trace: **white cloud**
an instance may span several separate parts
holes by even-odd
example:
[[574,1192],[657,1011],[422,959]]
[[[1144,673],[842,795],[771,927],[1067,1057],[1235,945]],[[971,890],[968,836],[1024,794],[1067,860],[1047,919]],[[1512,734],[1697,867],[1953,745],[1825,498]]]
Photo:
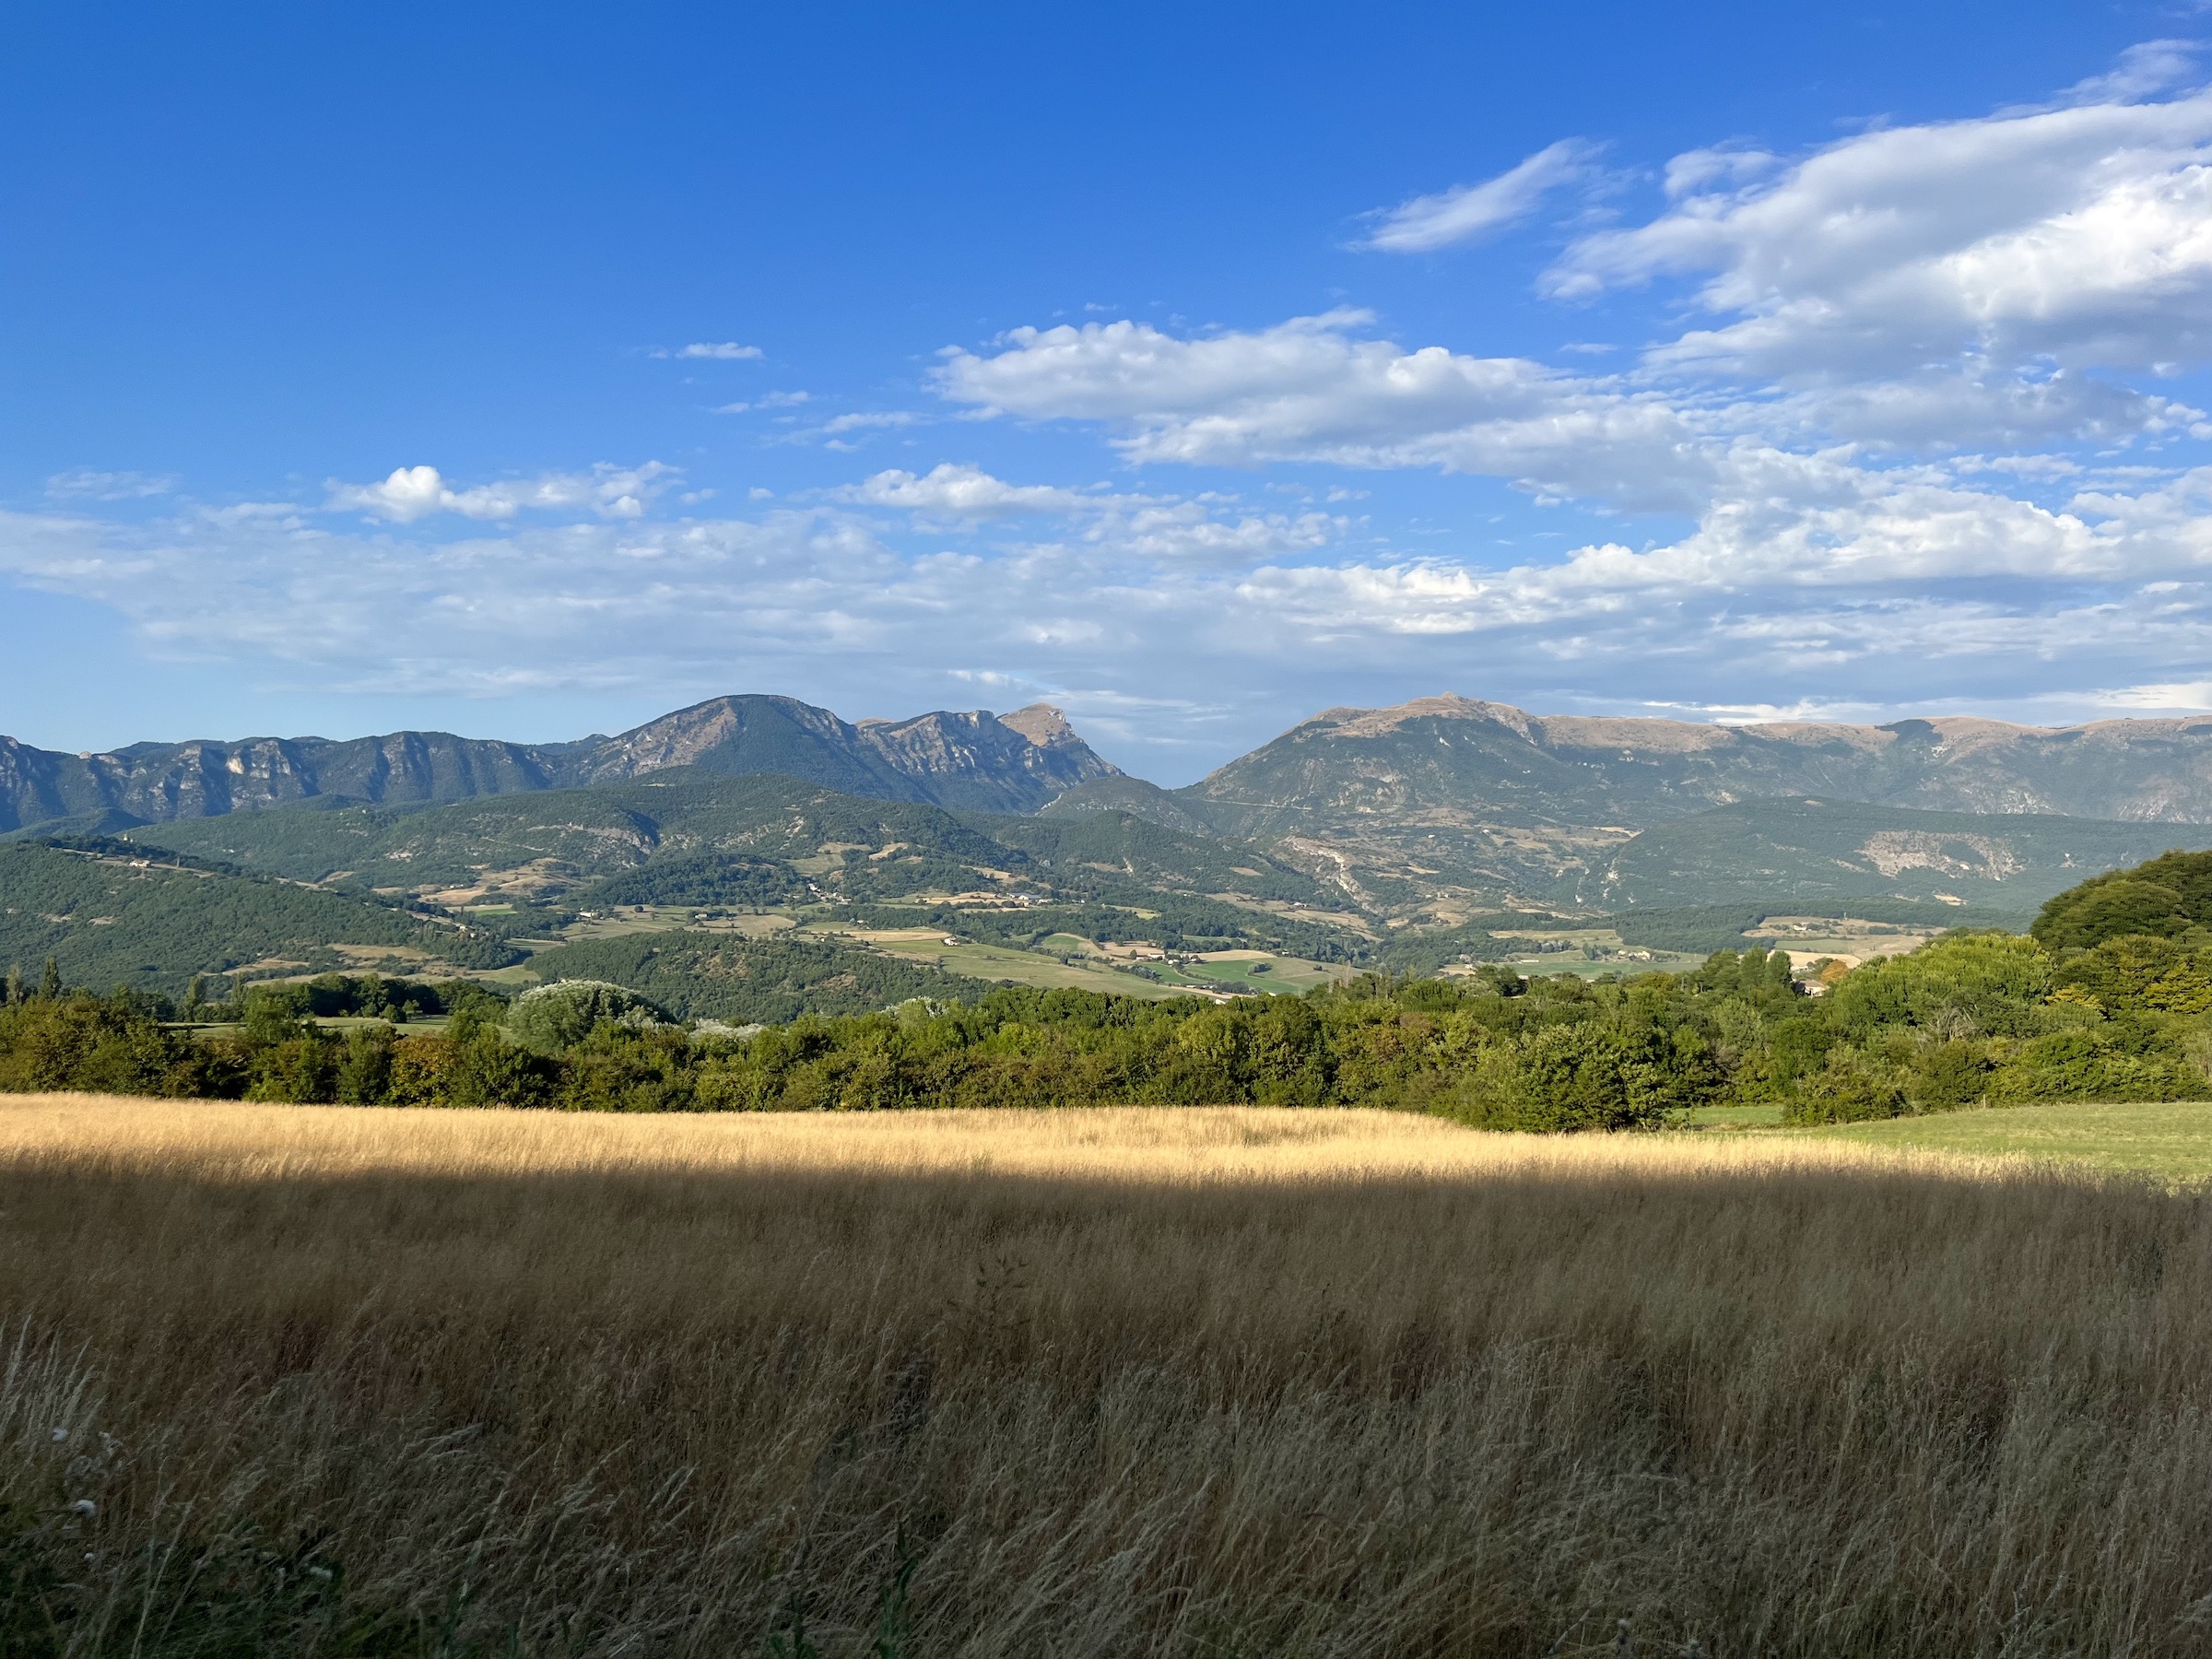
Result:
[[1590,176],[1600,147],[1581,139],[1560,140],[1532,155],[1509,171],[1487,181],[1411,199],[1394,208],[1373,213],[1380,223],[1361,246],[1373,251],[1402,253],[1428,252],[1476,239],[1529,217],[1549,192]]
[[[296,519],[193,513],[151,528],[19,515],[6,521],[0,565],[26,581],[114,604],[163,640],[307,660],[377,660],[402,624],[421,663],[445,653],[469,668],[516,651],[519,669],[559,677],[547,648],[577,652],[577,668],[672,632],[707,650],[727,628],[759,643],[787,629],[782,651],[843,638],[916,645],[921,619],[962,618],[959,646],[1003,640],[1119,641],[1178,662],[1210,636],[1234,657],[1278,655],[1288,665],[1315,644],[1352,646],[1387,661],[1395,640],[1513,633],[1518,650],[1583,651],[1591,635],[1627,631],[1659,648],[1691,650],[1721,634],[1817,632],[1847,656],[1884,655],[1906,640],[1900,615],[1923,618],[1912,648],[1938,657],[2014,645],[2058,597],[2092,592],[2132,629],[2183,627],[2194,650],[2212,641],[2212,468],[2133,496],[2088,491],[2060,510],[1936,481],[1891,483],[1828,460],[1747,450],[1731,457],[1737,486],[1690,535],[1660,549],[1588,546],[1563,560],[1493,571],[1453,559],[1324,558],[1351,526],[1323,514],[1264,515],[1218,502],[1131,500],[1007,484],[970,468],[877,475],[853,493],[872,502],[912,508],[1078,510],[1073,537],[977,550],[895,553],[864,523],[826,509],[679,524],[581,523],[447,542],[334,534]],[[2091,653],[2112,631],[2068,600],[2073,634],[2038,635],[2040,649]],[[1881,627],[1835,644],[1877,614]]]
[[[1306,712],[1354,683],[1409,691],[1449,685],[1558,703],[1545,685],[1631,708],[1658,695],[1719,713],[1813,700],[1893,709],[1903,700],[2047,697],[2077,685],[2082,710],[2121,707],[2130,686],[2164,707],[2212,661],[2212,469],[2039,508],[1927,469],[1868,474],[1841,458],[1738,444],[1724,455],[1724,488],[1690,534],[1652,549],[1604,544],[1500,570],[1469,558],[1359,551],[1359,524],[1316,512],[1257,513],[1230,500],[1147,496],[1007,482],[970,465],[876,473],[838,505],[682,523],[616,519],[496,524],[449,540],[397,519],[362,534],[297,515],[189,510],[150,525],[63,514],[0,516],[0,573],[18,583],[112,606],[159,655],[285,664],[325,688],[493,695],[613,687],[846,687],[828,700],[900,708],[929,698],[911,677],[984,672],[1218,710]],[[948,532],[909,550],[860,512],[950,520],[1038,517],[1047,535],[984,546]],[[1129,730],[1165,742],[1217,731],[1194,713],[1133,712]]]
[[2065,101],[2080,104],[2135,101],[2150,94],[2184,85],[2197,74],[2201,42],[2169,39],[2139,43],[2124,51],[2113,71],[2084,79],[2069,88]]
[[156,497],[174,493],[180,481],[174,475],[149,475],[134,472],[76,469],[53,475],[46,482],[45,494],[52,500],[116,500]]
[[799,406],[810,401],[810,394],[805,391],[770,392],[755,400],[735,402],[714,407],[711,412],[718,414],[737,414],[758,409],[770,409]]
[[[1704,308],[1733,322],[1688,333],[1652,354],[1656,366],[1757,376],[1841,376],[1857,382],[1969,357],[2005,371],[2043,357],[2065,368],[2137,368],[2205,360],[2212,344],[2212,93],[2197,92],[2162,102],[2107,101],[1877,130],[1827,147],[1764,182],[1745,182],[1692,169],[1694,188],[1652,223],[1583,238],[1548,275],[1547,291],[1570,299],[1676,273],[1699,277]],[[2106,90],[2139,91],[2149,83],[2147,57]]]
[[2188,681],[2146,684],[2100,690],[2090,694],[2092,700],[2133,715],[2158,713],[2177,714],[2212,711],[2212,680],[2199,679]]
[[693,342],[673,351],[664,348],[654,350],[653,356],[685,359],[743,360],[759,359],[764,355],[761,347],[733,342]]
[[858,504],[892,508],[943,518],[971,521],[1041,513],[1067,513],[1103,510],[1109,503],[1087,492],[1050,486],[1019,486],[1004,481],[971,465],[944,463],[922,476],[898,469],[882,471],[839,493],[840,499]]
[[[2161,46],[2044,108],[1865,133],[1793,159],[1725,145],[1676,157],[1651,222],[1577,241],[1548,279],[1563,298],[1651,286],[1661,341],[1622,373],[1390,339],[1359,310],[1206,333],[1127,320],[1011,331],[988,348],[945,353],[934,386],[965,418],[1092,424],[1126,462],[1158,466],[1417,468],[1480,475],[1616,513],[1604,537],[1553,559],[1441,535],[1413,558],[1366,521],[1312,509],[1349,499],[1308,474],[1260,511],[1227,489],[1012,481],[967,462],[876,471],[843,488],[756,500],[758,517],[666,522],[648,510],[678,475],[659,464],[470,485],[422,465],[331,488],[327,505],[378,521],[344,527],[282,504],[170,508],[157,524],[59,512],[0,519],[0,572],[115,606],[161,652],[282,661],[353,686],[484,690],[662,683],[880,686],[894,673],[952,684],[1061,687],[1160,740],[1260,702],[1299,712],[1361,686],[1400,694],[1445,685],[1536,700],[1645,708],[1660,698],[1712,716],[2030,701],[2048,715],[2202,705],[2212,655],[2212,478],[2202,392],[2145,371],[2203,361],[2212,335],[2212,94],[2164,95],[2189,60]],[[1531,208],[1547,176],[1536,157],[1506,180],[1406,205],[1377,230],[1375,246],[1443,246]],[[834,449],[933,418],[898,410],[780,418],[765,429]],[[53,500],[122,499],[121,475],[85,475]],[[806,394],[782,392],[727,408],[791,409]]]
[[455,490],[434,465],[400,466],[380,482],[360,486],[332,479],[328,485],[327,511],[359,511],[383,521],[406,524],[434,513],[450,512],[478,520],[506,520],[527,509],[561,510],[583,508],[607,518],[641,517],[647,503],[678,476],[678,470],[655,461],[628,468],[602,463],[587,474],[546,474],[535,479],[502,481]]
[[1093,548],[1147,560],[1206,559],[1248,562],[1312,551],[1342,539],[1351,522],[1321,512],[1254,513],[1229,497],[1195,499],[1009,483],[971,465],[946,463],[924,476],[892,468],[833,495],[841,501],[909,512],[924,524],[973,524],[1006,518],[1047,516],[1070,521],[1077,540]]
[[950,351],[936,371],[939,390],[953,400],[1034,418],[1108,420],[1121,431],[1116,442],[1132,459],[1243,466],[1280,461],[1320,461],[1361,467],[1430,466],[1506,477],[1549,493],[1594,496],[1643,506],[1684,508],[1702,500],[1712,471],[1696,427],[1663,397],[1610,381],[1567,375],[1524,359],[1469,357],[1432,346],[1408,351],[1386,341],[1353,337],[1369,317],[1346,310],[1291,321],[1268,329],[1186,340],[1134,321],[1012,331],[994,355]]

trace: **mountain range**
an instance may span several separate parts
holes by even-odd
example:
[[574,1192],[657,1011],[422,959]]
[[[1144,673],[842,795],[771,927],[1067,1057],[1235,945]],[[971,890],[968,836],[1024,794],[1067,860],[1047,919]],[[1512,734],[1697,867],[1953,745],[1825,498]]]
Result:
[[1078,738],[1057,710],[1042,703],[1000,718],[987,712],[934,712],[905,720],[849,723],[828,711],[781,696],[715,698],[612,736],[539,746],[414,731],[347,740],[304,737],[138,744],[105,754],[48,752],[0,735],[0,832],[63,823],[98,830],[305,804],[422,805],[590,785],[686,765],[725,774],[781,773],[858,795],[996,812],[1031,812],[1077,784],[1122,775]]
[[[1626,889],[1605,876],[1638,833],[1705,812],[1766,799],[1802,798],[1920,812],[2042,816],[2176,826],[2212,823],[2212,720],[2118,720],[2052,730],[1980,719],[1904,720],[1882,725],[1784,722],[1727,726],[1658,719],[1535,715],[1507,705],[1446,695],[1379,710],[1329,709],[1172,796],[1171,806],[1221,833],[1253,840],[1318,875],[1332,869],[1366,903],[1393,910],[1440,898],[1446,906],[1517,896],[1603,906],[1623,902]],[[1049,808],[1066,811],[1081,787]]]
[[[74,757],[0,738],[0,831],[105,833],[173,823],[179,847],[316,880],[250,850],[300,840],[292,815],[214,836],[183,833],[186,824],[283,807],[359,813],[311,837],[300,860],[392,872],[524,867],[538,860],[607,874],[569,843],[621,833],[571,794],[668,776],[779,775],[848,797],[1058,821],[1091,817],[1149,821],[1190,847],[1226,843],[1241,868],[1295,871],[1355,908],[1404,924],[1453,923],[1497,904],[1536,903],[1591,909],[1717,901],[1758,891],[1924,897],[1947,882],[1984,903],[2069,880],[2173,842],[2212,840],[2192,828],[2212,823],[2212,720],[2120,720],[2052,730],[1977,719],[1718,725],[1658,719],[1544,715],[1450,694],[1384,709],[1328,709],[1186,788],[1165,790],[1123,772],[1092,750],[1052,705],[853,722],[788,697],[748,695],[714,698],[616,735],[537,746],[416,731],[344,741],[308,737],[153,744]],[[382,814],[560,791],[568,841],[529,822],[452,818],[411,828]],[[1978,828],[1924,815],[1987,817]]]

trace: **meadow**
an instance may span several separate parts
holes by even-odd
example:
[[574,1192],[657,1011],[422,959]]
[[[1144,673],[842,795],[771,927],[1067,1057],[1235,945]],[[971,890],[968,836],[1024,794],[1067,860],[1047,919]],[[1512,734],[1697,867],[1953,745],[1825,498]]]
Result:
[[1255,1108],[688,1116],[380,1110],[26,1095],[0,1099],[0,1651],[16,1654],[2179,1654],[2203,1652],[2212,1600],[2212,1213],[2194,1192],[2046,1167],[1783,1135],[1504,1135],[1405,1113]]
[[2077,1163],[2104,1170],[2128,1171],[2174,1182],[2212,1182],[2212,1103],[2183,1101],[2159,1102],[2051,1102],[1948,1112],[1831,1126],[1813,1133],[1872,1146],[1905,1147],[1980,1157],[2012,1157]]

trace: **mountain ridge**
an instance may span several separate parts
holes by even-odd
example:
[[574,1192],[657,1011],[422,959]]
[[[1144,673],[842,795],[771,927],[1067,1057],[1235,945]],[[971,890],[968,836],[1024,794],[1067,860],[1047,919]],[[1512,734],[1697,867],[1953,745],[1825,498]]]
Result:
[[[1412,766],[1407,742],[1477,743],[1477,751],[1515,762],[1531,777],[1546,767],[1574,767],[1535,793],[1575,799],[1571,821],[1596,822],[1592,808],[1640,811],[1653,820],[1747,798],[1810,794],[1933,810],[2048,813],[2087,818],[2212,823],[2212,719],[2114,719],[2066,727],[2031,727],[1979,717],[1909,718],[1874,726],[1826,722],[1776,722],[1725,725],[1641,716],[1546,715],[1450,693],[1381,709],[1325,710],[1174,794],[1233,815],[1315,805],[1307,756],[1324,746],[1381,800],[1392,784],[1415,786],[1438,775],[1436,766]],[[1663,757],[1677,757],[1675,777],[1662,775]]]
[[[1635,834],[1742,802],[1806,797],[1919,811],[2044,816],[2127,823],[2212,824],[2212,720],[2114,720],[2070,727],[2032,727],[1973,717],[1899,720],[1880,726],[1793,721],[1729,726],[1642,717],[1550,715],[1448,693],[1381,709],[1330,708],[1169,796],[1175,809],[1223,834],[1256,842],[1371,905],[1402,911],[1441,899],[1450,905],[1574,891],[1592,882]],[[1143,813],[1148,803],[1131,793],[1119,804]]]
[[774,771],[856,794],[969,810],[1032,812],[1078,782],[1124,775],[1088,748],[1056,708],[1038,703],[1004,720],[987,711],[935,712],[900,720],[847,723],[828,710],[777,695],[746,694],[707,700],[612,736],[534,745],[415,730],[354,739],[252,737],[232,742],[139,743],[100,753],[43,750],[0,735],[0,833],[74,821],[98,828],[191,819],[305,804],[431,805],[628,779],[680,765],[735,774]]

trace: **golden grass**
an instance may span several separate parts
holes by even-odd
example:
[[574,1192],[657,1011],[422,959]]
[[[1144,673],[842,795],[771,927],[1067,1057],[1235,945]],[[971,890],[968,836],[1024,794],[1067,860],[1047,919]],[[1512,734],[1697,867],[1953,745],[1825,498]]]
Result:
[[[908,1654],[1537,1654],[1613,1649],[1622,1618],[1641,1652],[1806,1654],[2194,1654],[2212,1628],[2212,1218],[2204,1199],[2007,1163],[1970,1163],[1806,1138],[1484,1136],[1399,1114],[1251,1110],[637,1119],[21,1098],[0,1100],[0,1312],[23,1337],[0,1385],[0,1499],[85,1556],[72,1652],[185,1652],[133,1642],[145,1609],[188,1597],[157,1545],[219,1562],[304,1539],[345,1572],[347,1602],[439,1653],[759,1654],[803,1606],[823,1657],[870,1648],[908,1548],[911,1632],[883,1639]],[[341,1652],[323,1625],[270,1651]]]

